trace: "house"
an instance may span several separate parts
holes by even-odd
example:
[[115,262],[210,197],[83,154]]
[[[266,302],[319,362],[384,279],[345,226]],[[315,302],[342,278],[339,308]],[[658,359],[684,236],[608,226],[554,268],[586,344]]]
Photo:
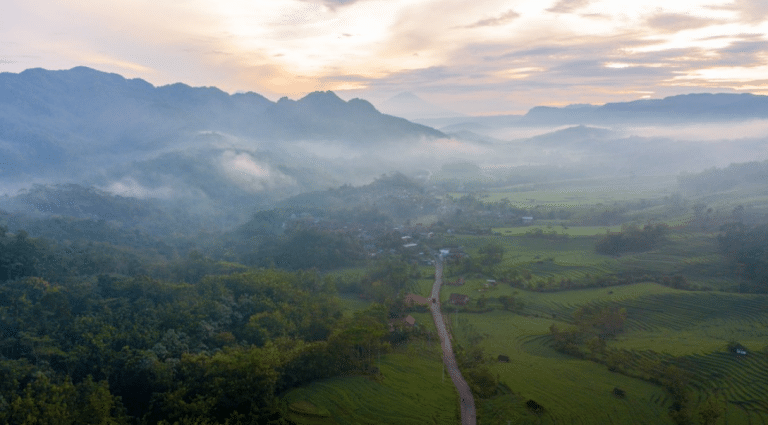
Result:
[[453,293],[451,293],[449,298],[449,302],[454,305],[460,306],[464,306],[468,303],[469,299],[468,295]]
[[394,332],[398,328],[402,329],[403,328],[410,328],[414,327],[416,323],[416,319],[413,316],[409,315],[404,318],[393,319],[389,320],[388,326],[389,328],[389,332]]
[[404,298],[404,303],[409,306],[424,305],[429,305],[429,304],[428,300],[424,297],[419,295],[413,294],[407,294]]

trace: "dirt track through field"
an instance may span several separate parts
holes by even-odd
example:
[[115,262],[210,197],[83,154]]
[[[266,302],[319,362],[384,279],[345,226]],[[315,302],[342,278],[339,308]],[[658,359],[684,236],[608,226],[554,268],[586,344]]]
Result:
[[474,399],[471,391],[467,383],[463,377],[459,369],[452,349],[451,336],[447,329],[440,307],[440,288],[442,284],[442,280],[443,264],[442,259],[437,259],[436,264],[435,281],[432,289],[431,298],[435,301],[430,304],[431,311],[441,342],[445,367],[457,389],[460,398],[461,416],[461,421],[462,425],[476,425],[476,415]]

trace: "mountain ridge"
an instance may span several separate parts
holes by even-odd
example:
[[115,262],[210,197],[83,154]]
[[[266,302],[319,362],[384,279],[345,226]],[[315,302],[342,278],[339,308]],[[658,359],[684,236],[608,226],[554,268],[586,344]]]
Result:
[[722,121],[733,121],[764,118],[768,118],[768,96],[745,93],[693,93],[665,97],[661,99],[643,99],[626,102],[615,102],[597,106],[592,105],[580,107],[567,106],[563,107],[537,106],[529,110],[518,122],[522,125],[554,125],[597,124],[631,122],[650,123],[694,122],[717,120]]

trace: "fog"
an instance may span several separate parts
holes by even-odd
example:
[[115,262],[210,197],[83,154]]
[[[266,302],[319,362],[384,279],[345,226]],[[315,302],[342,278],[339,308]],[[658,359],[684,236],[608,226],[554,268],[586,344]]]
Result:
[[[82,68],[51,75],[42,69],[29,92],[13,89],[32,76],[25,74],[3,74],[3,84],[11,88],[5,105],[0,105],[0,152],[4,161],[0,165],[0,192],[12,196],[37,184],[77,183],[116,195],[165,203],[172,211],[199,217],[218,227],[235,227],[257,210],[270,208],[280,201],[299,194],[336,188],[346,184],[357,186],[368,184],[382,175],[399,172],[427,186],[456,187],[467,181],[487,188],[510,186],[526,180],[542,184],[592,178],[620,178],[632,176],[671,176],[768,158],[768,119],[737,120],[738,116],[714,119],[683,114],[672,123],[664,119],[666,113],[642,110],[635,114],[613,115],[611,123],[592,114],[598,107],[576,109],[539,108],[533,116],[463,116],[420,120],[421,125],[381,113],[363,99],[342,100],[332,92],[316,92],[296,101],[287,99],[273,102],[254,94],[231,96],[214,89],[177,85],[157,88],[139,80],[127,80]],[[76,89],[84,81],[100,81],[106,91]],[[42,109],[30,106],[30,97],[47,105]],[[700,98],[683,98],[680,102],[702,102]]]

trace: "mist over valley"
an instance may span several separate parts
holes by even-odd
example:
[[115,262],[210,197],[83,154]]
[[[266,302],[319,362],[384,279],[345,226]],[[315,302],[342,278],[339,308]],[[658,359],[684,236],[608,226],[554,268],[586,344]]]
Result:
[[748,94],[692,94],[620,103],[533,108],[524,115],[463,115],[407,92],[375,105],[360,98],[345,100],[332,91],[317,91],[295,100],[177,84],[161,86],[83,67],[58,72],[38,68],[0,76],[0,423],[23,424],[30,415],[63,423],[178,424],[491,423],[762,423],[768,420],[768,347],[764,346],[768,316],[768,97]]

